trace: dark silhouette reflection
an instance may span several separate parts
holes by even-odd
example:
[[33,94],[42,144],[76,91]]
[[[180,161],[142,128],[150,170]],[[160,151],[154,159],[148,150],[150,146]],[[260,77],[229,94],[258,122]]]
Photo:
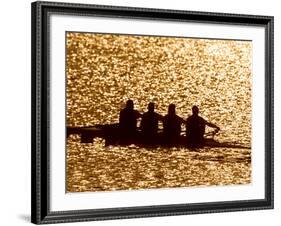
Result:
[[126,107],[120,111],[119,120],[120,138],[120,142],[123,144],[128,144],[134,142],[135,138],[136,140],[137,130],[137,119],[141,117],[141,114],[136,110],[134,110],[134,104],[132,100],[128,100],[126,104]]
[[208,122],[197,114],[199,114],[199,109],[197,106],[193,106],[192,109],[192,115],[186,119],[186,133],[187,143],[191,145],[200,145],[204,144],[205,139],[204,138],[205,131],[206,125],[213,128],[217,129],[217,131],[221,129],[220,128],[214,124]]
[[180,141],[181,125],[183,123],[185,123],[185,120],[180,117],[176,115],[176,107],[174,104],[170,104],[168,108],[168,114],[166,115],[165,116],[163,120],[163,130],[164,128],[163,134],[164,142],[169,145],[178,143]]
[[148,111],[146,112],[142,115],[142,119],[140,127],[141,130],[142,140],[145,144],[153,144],[157,143],[159,139],[158,130],[159,121],[161,120],[162,122],[163,118],[164,117],[154,111],[155,109],[155,104],[153,103],[149,103],[148,106]]

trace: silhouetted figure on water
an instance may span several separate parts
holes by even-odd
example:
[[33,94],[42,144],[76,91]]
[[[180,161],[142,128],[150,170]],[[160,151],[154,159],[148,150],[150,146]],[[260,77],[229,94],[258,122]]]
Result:
[[186,123],[186,133],[187,143],[191,145],[197,145],[204,144],[204,137],[206,125],[210,127],[215,128],[218,130],[220,130],[220,128],[214,124],[208,122],[197,114],[199,114],[199,109],[197,106],[193,106],[192,108],[192,112],[193,114],[189,117],[187,118]]
[[143,114],[142,117],[141,125],[140,126],[142,135],[142,139],[144,143],[152,144],[157,142],[159,137],[158,134],[158,127],[159,121],[162,121],[164,117],[154,111],[155,110],[155,106],[154,103],[149,103],[148,106],[148,111]]
[[134,142],[134,140],[136,136],[137,123],[137,119],[141,117],[141,114],[136,110],[134,110],[134,104],[132,100],[128,100],[126,103],[126,107],[120,111],[119,120],[119,125],[120,133],[121,143],[129,143]]
[[167,144],[175,144],[179,142],[180,138],[181,128],[181,124],[186,122],[185,121],[185,120],[180,117],[176,115],[176,109],[175,111],[176,106],[174,104],[170,104],[168,107],[168,114],[166,115],[165,116],[163,120],[163,130],[164,128],[163,134],[164,142]]

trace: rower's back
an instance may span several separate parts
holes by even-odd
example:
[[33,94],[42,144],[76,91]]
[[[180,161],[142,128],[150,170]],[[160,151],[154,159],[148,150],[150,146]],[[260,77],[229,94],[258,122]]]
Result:
[[193,114],[189,117],[187,118],[186,123],[186,132],[187,142],[190,144],[200,144],[204,143],[204,136],[206,124],[206,120],[199,116],[199,110],[197,106],[193,106],[192,108],[192,112]]

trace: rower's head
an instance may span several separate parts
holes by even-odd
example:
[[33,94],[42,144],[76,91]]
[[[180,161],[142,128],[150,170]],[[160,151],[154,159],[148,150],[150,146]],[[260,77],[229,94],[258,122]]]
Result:
[[126,108],[129,109],[133,109],[134,108],[134,104],[132,100],[128,100],[126,103]]
[[170,104],[168,107],[168,114],[171,115],[175,115],[176,111],[175,113],[175,108],[176,108],[175,104]]
[[155,106],[156,105],[152,102],[151,101],[148,105],[148,111],[150,112],[154,112]]
[[192,109],[193,116],[194,115],[198,115],[199,113],[199,108],[197,106],[193,106]]

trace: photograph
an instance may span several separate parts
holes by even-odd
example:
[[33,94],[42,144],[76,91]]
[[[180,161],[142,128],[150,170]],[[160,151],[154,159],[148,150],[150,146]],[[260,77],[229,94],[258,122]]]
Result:
[[32,151],[31,160],[31,221],[36,224],[167,216],[270,209],[274,207],[273,191],[274,187],[273,168],[273,38],[274,16],[220,12],[194,11],[155,8],[127,7],[120,6],[37,1],[31,4],[31,59],[32,65],[31,104]]
[[251,184],[251,166],[252,68],[252,40],[211,39],[207,38],[142,35],[65,31],[66,70],[66,192],[89,192],[144,189],[240,185]]

